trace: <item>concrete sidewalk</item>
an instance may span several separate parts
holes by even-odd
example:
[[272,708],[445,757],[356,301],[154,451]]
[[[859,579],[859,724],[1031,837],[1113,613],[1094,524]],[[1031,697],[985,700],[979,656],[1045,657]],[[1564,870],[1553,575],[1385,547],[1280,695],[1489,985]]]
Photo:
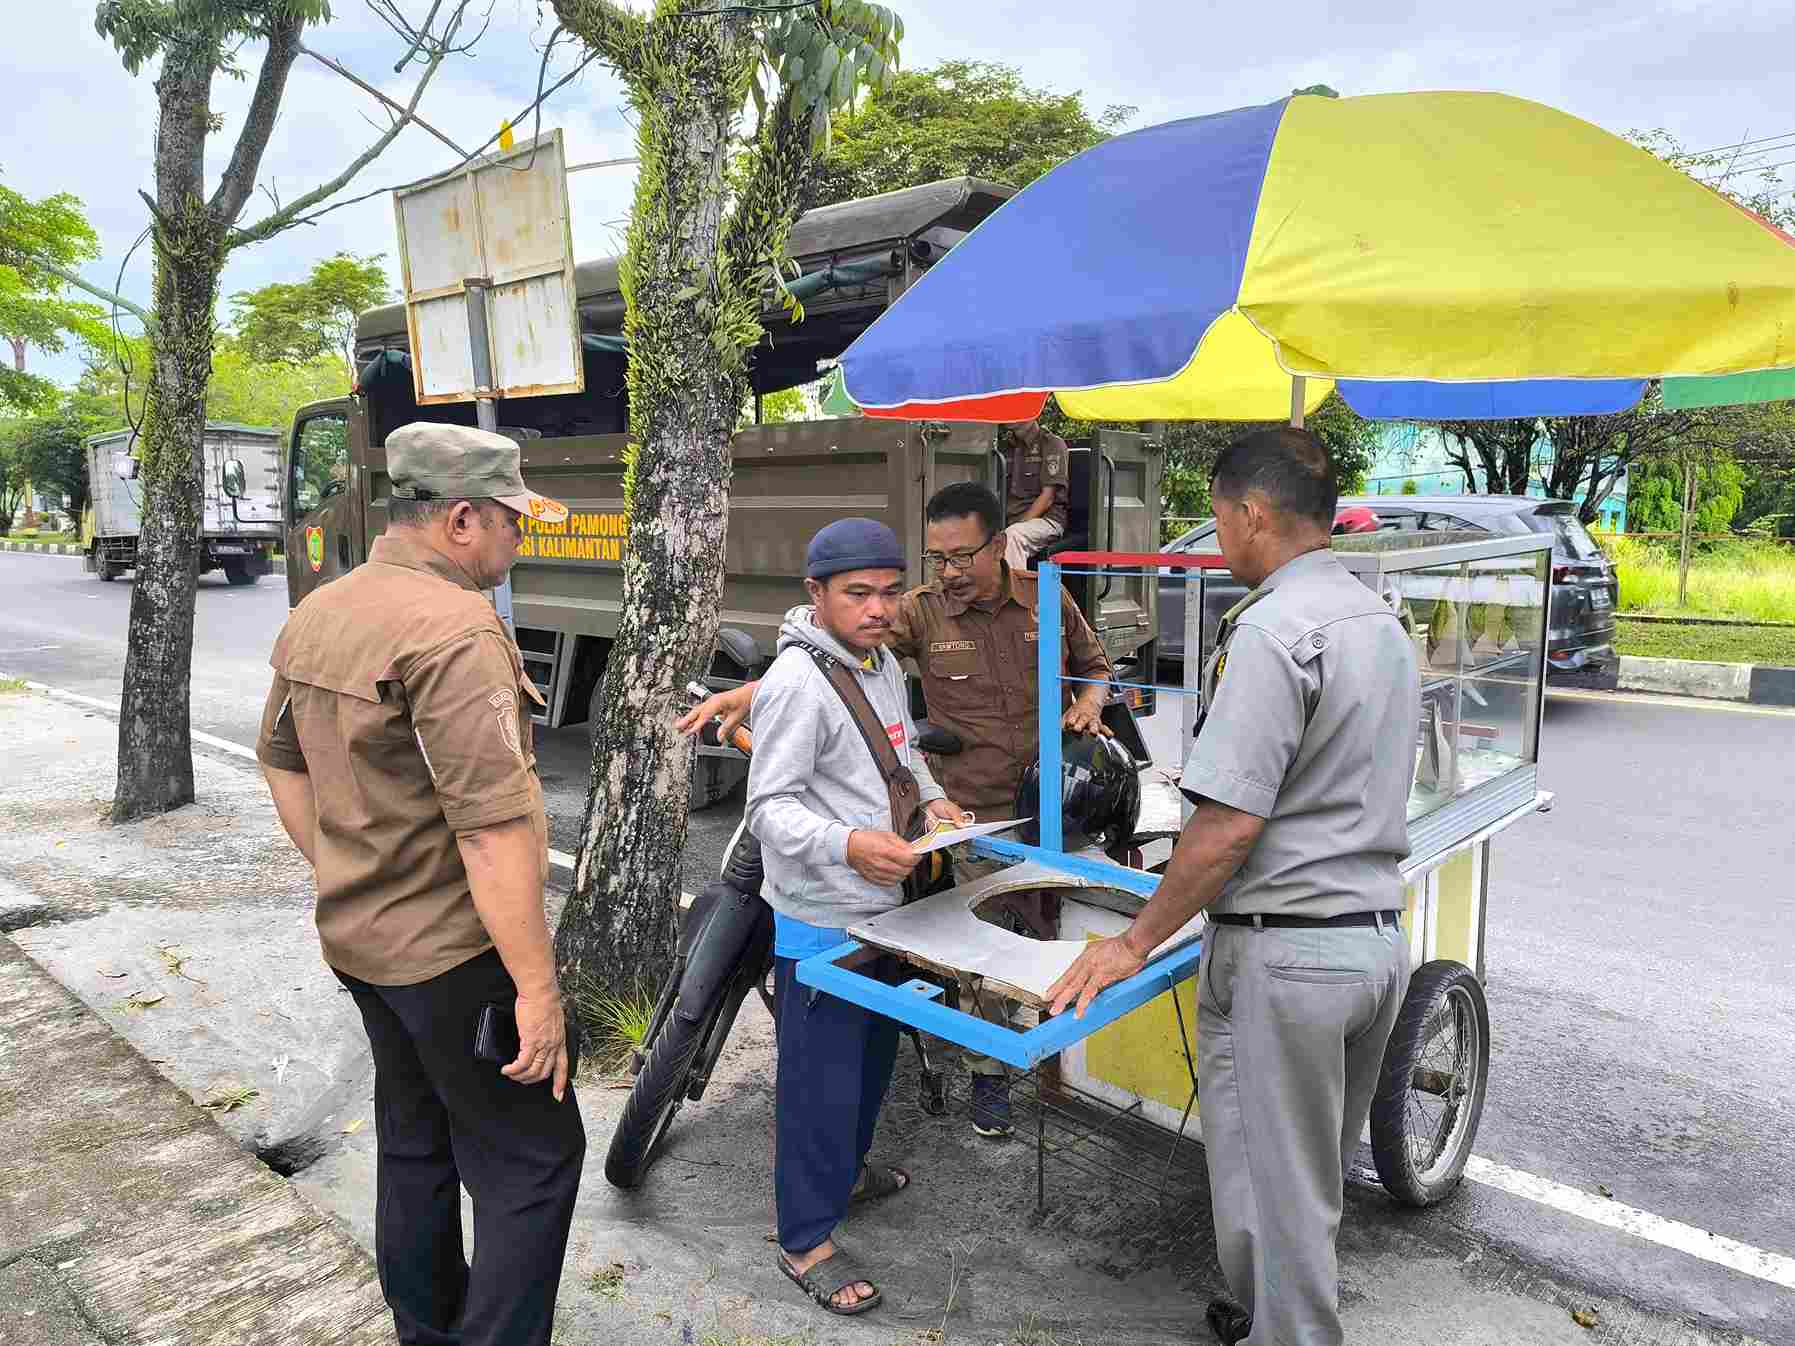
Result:
[[[375,1166],[371,1077],[357,1017],[318,957],[308,873],[280,832],[260,780],[248,763],[202,754],[195,763],[200,803],[160,819],[115,828],[104,821],[116,727],[109,719],[33,693],[0,694],[0,739],[9,746],[0,799],[0,898],[11,892],[17,950],[0,940],[0,1315],[0,1342],[373,1342],[393,1339],[363,1248],[371,1246]],[[803,1300],[775,1269],[771,1236],[772,1024],[751,999],[703,1101],[681,1112],[661,1162],[638,1193],[620,1193],[603,1180],[602,1161],[628,1082],[589,1073],[577,1085],[591,1145],[557,1312],[556,1346],[822,1346],[1086,1346],[1209,1341],[1202,1306],[1219,1289],[1200,1152],[1184,1149],[1178,1201],[1161,1207],[1064,1169],[1048,1169],[1048,1213],[1036,1213],[1033,1146],[980,1141],[961,1118],[924,1115],[908,1046],[879,1134],[878,1155],[915,1173],[915,1191],[853,1216],[844,1240],[882,1268],[886,1306],[862,1319],[829,1318]],[[1376,1188],[1349,1189],[1340,1263],[1347,1336],[1357,1346],[1699,1346],[1757,1340],[1544,1274],[1524,1255],[1413,1220]],[[212,1119],[191,1101],[239,1096],[243,1104]]]
[[6,939],[0,939],[0,1341],[12,1343],[295,1343],[342,1346],[391,1342],[391,1327],[370,1259],[338,1224],[302,1199],[292,1186],[239,1147],[169,1081]]

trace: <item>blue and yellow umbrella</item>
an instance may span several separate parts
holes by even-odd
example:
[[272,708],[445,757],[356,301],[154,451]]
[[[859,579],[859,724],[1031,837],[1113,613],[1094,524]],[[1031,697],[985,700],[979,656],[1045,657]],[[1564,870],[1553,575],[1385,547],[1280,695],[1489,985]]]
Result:
[[1053,396],[1076,419],[1272,419],[1316,406],[1335,386],[1362,415],[1423,419],[1604,413],[1633,405],[1650,379],[1665,379],[1665,400],[1683,405],[1795,395],[1795,239],[1642,150],[1588,123],[1536,103],[1498,94],[1446,92],[1335,98],[1309,96],[1156,126],[1111,139],[1058,167],[1003,205],[849,346],[840,361],[844,394],[868,416],[985,421],[1029,419]]

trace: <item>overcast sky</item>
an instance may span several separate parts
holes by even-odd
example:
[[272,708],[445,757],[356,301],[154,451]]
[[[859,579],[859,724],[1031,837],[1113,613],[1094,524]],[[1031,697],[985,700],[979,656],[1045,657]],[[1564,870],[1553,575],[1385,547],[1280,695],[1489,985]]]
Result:
[[[1118,102],[1139,107],[1133,127],[1273,100],[1298,87],[1324,82],[1346,94],[1446,88],[1499,90],[1549,103],[1616,131],[1664,126],[1692,150],[1795,131],[1787,74],[1795,10],[1742,0],[1515,0],[1501,5],[1427,5],[1371,0],[1345,5],[1290,0],[1274,5],[1158,0],[897,0],[905,23],[904,64],[914,69],[951,57],[1010,63],[1035,87],[1082,92],[1093,111]],[[0,153],[0,181],[32,197],[67,190],[81,197],[102,241],[103,255],[86,273],[109,288],[147,216],[137,190],[150,188],[155,106],[151,71],[132,78],[93,29],[91,0],[41,0],[30,7],[35,26],[12,25],[7,68],[14,133]],[[540,50],[553,24],[533,0],[492,0],[492,25],[475,53],[446,65],[423,103],[425,116],[460,144],[475,146],[533,97]],[[375,102],[315,62],[301,56],[263,167],[262,183],[287,200],[337,171],[374,137]],[[386,254],[390,276],[397,277],[392,205],[384,194],[232,256],[222,294],[302,277],[315,261],[341,250]],[[544,125],[564,128],[570,162],[629,156],[635,151],[617,79],[595,62],[545,110]],[[306,41],[403,102],[416,69],[393,77],[398,42],[359,0],[333,0],[337,18]],[[630,200],[634,169],[591,170],[571,177],[576,254],[582,259],[613,254]],[[455,156],[414,128],[363,174],[346,197],[450,167]],[[252,83],[219,79],[213,102],[228,122],[210,169],[227,155]],[[147,246],[124,273],[123,293],[145,303],[149,282]],[[31,354],[31,369],[65,381],[79,373],[76,360]],[[564,42],[549,76],[572,65],[574,43]],[[256,219],[269,203],[259,196],[245,216]],[[412,13],[427,9],[422,0],[399,0]]]

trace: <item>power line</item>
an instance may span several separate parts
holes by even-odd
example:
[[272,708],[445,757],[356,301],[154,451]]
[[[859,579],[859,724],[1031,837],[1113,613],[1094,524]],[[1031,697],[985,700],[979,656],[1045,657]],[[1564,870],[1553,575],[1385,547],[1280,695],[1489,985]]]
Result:
[[1795,163],[1795,157],[1767,164],[1754,164],[1701,180],[1710,185],[1727,181],[1738,174],[1746,174],[1767,173]]
[[1776,135],[1726,144],[1709,149],[1690,151],[1682,151],[1680,157],[1697,157],[1742,149],[1749,146],[1766,144],[1770,142],[1795,138],[1795,130]]

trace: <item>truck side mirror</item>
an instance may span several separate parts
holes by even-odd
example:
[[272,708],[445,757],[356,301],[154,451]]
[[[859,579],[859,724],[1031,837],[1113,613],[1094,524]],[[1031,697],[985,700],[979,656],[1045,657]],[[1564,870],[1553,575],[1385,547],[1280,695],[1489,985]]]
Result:
[[114,458],[113,463],[113,470],[115,477],[122,481],[129,481],[137,479],[140,465],[138,459],[127,455],[121,455]]
[[224,462],[221,471],[221,485],[226,496],[235,499],[242,498],[246,492],[246,471],[242,460],[232,459]]

